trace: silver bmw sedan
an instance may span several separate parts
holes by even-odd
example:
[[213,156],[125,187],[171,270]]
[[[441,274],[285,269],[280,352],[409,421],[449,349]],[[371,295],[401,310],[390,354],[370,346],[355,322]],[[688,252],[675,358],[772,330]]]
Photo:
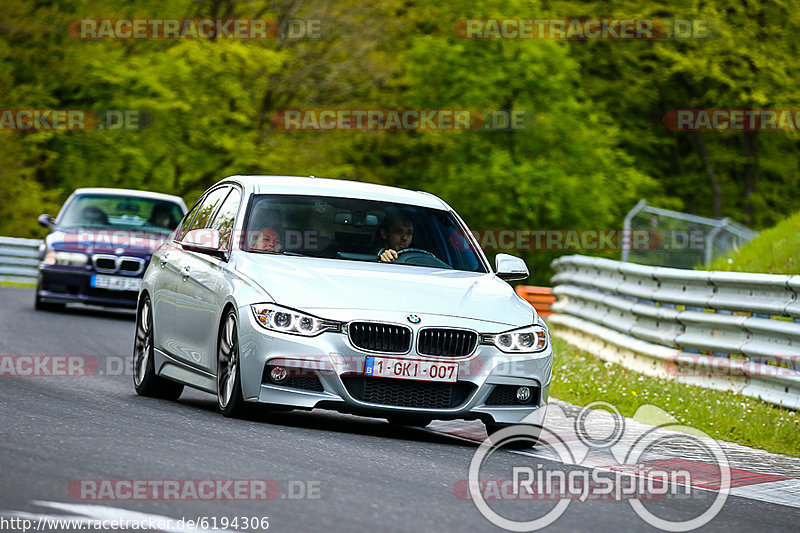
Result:
[[435,419],[479,419],[492,432],[510,424],[542,425],[553,363],[548,328],[533,308],[513,291],[508,281],[525,279],[529,272],[522,259],[499,253],[493,269],[464,222],[444,201],[431,194],[365,183],[309,177],[235,176],[224,179],[205,192],[154,255],[145,273],[138,299],[134,362],[134,386],[140,395],[177,399],[186,385],[215,394],[222,414],[236,417],[257,404],[277,408],[306,409],[321,408],[388,419],[394,423],[425,426]]

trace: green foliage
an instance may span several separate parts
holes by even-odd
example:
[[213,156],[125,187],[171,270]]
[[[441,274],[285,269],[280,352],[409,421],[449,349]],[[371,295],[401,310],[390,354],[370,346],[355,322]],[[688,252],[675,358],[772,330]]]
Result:
[[800,211],[775,226],[764,231],[752,241],[743,246],[738,252],[732,252],[726,257],[719,258],[706,268],[712,270],[794,275],[800,271]]
[[[662,119],[667,110],[683,108],[792,108],[799,97],[792,73],[800,42],[800,12],[785,0],[731,1],[725,7],[686,0],[678,4],[637,0],[587,1],[490,0],[479,7],[465,0],[445,3],[388,0],[370,5],[350,0],[332,2],[179,0],[138,2],[73,0],[59,4],[6,0],[0,34],[0,103],[4,109],[130,109],[145,112],[149,123],[142,131],[0,132],[0,235],[41,236],[35,215],[54,212],[74,187],[115,186],[181,194],[189,204],[209,185],[230,174],[314,175],[368,181],[430,191],[445,198],[474,229],[619,229],[623,216],[641,197],[656,205],[730,217],[757,227],[769,226],[792,211],[800,184],[798,133],[779,132],[694,134],[667,130]],[[665,41],[503,41],[458,39],[452,22],[465,17],[616,17],[710,19],[713,31],[710,39]],[[322,39],[249,41],[225,40],[88,41],[71,38],[65,30],[70,19],[93,18],[258,18],[322,20]],[[452,109],[524,111],[534,119],[526,129],[511,131],[282,131],[269,120],[282,109]],[[554,252],[520,251],[534,271],[533,283],[547,283]]]

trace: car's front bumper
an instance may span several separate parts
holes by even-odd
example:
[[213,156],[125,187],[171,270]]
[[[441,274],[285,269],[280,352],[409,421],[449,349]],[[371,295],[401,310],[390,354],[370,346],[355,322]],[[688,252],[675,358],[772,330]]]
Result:
[[[91,277],[97,273],[89,270],[41,264],[39,269],[38,286],[38,296],[41,301],[52,303],[81,303],[89,305],[95,305],[126,308],[135,308],[137,303],[138,291],[122,291],[102,289],[91,286]],[[141,278],[141,274],[135,277]]]
[[[490,345],[480,345],[470,358],[434,358],[418,355],[414,348],[407,355],[382,354],[386,357],[459,362],[458,382],[450,384],[364,376],[365,357],[382,355],[360,350],[351,344],[346,334],[327,332],[312,338],[271,332],[257,324],[248,306],[239,310],[241,378],[243,394],[247,401],[301,408],[324,408],[376,417],[407,416],[438,419],[479,419],[488,423],[510,424],[523,422],[542,424],[547,401],[552,367],[552,347],[535,354],[507,354]],[[498,397],[510,398],[508,394],[492,394],[500,386],[515,387],[529,387],[536,396],[530,403],[521,405],[513,400],[498,403]],[[265,369],[273,363],[285,367],[291,377],[289,383],[278,385],[271,382]],[[457,326],[457,319],[447,316],[441,324],[432,324],[428,320],[427,326]],[[371,381],[369,399],[363,394],[367,381]],[[398,323],[398,317],[386,317],[382,320]]]

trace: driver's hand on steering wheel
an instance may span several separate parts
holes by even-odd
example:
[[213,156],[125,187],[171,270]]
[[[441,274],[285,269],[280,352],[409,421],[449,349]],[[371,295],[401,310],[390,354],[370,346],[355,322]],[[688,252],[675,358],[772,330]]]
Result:
[[398,256],[397,251],[390,249],[386,249],[380,256],[380,261],[385,262],[392,262],[396,260]]

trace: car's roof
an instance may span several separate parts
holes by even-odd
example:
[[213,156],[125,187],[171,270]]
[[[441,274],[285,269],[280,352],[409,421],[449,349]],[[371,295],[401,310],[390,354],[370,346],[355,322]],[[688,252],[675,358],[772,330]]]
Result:
[[115,188],[80,188],[75,190],[73,194],[78,195],[88,194],[103,195],[113,195],[134,196],[142,198],[156,199],[174,202],[184,205],[183,199],[178,196],[161,193],[146,191],[129,189]]
[[437,197],[429,193],[363,182],[346,180],[310,177],[284,176],[244,176],[236,175],[221,181],[235,181],[247,188],[251,188],[255,194],[291,194],[355,198],[413,205],[438,209],[448,209],[447,204]]

